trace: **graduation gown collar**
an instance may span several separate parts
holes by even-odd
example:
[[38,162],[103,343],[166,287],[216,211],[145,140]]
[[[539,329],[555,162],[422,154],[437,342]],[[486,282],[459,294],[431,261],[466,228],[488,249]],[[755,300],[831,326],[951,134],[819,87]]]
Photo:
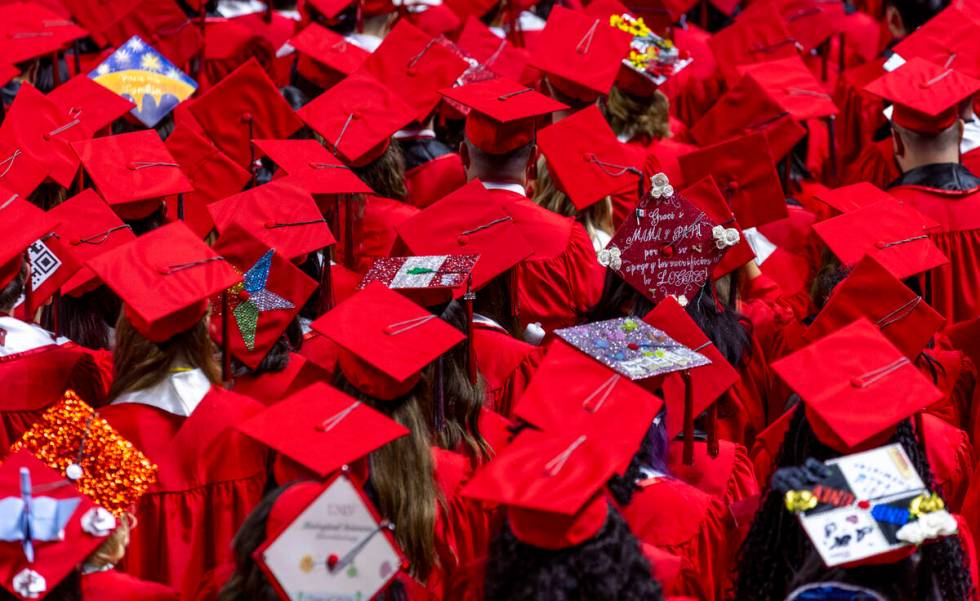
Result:
[[56,337],[51,333],[38,326],[4,314],[0,318],[0,358],[56,344],[61,345],[67,343],[68,339],[61,337]]
[[145,389],[125,393],[120,396],[111,404],[137,403],[154,407],[177,416],[186,417],[190,416],[211,388],[212,384],[201,369],[172,372],[167,378]]
[[914,186],[949,192],[970,192],[980,189],[980,179],[959,163],[936,163],[922,166],[909,170],[889,185],[889,189],[900,186]]

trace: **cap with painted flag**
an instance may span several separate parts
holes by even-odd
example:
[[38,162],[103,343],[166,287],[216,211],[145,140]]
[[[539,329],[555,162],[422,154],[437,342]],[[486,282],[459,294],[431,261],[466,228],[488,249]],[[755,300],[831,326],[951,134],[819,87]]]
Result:
[[448,302],[465,294],[466,287],[474,267],[479,259],[479,255],[442,255],[430,256],[378,257],[363,278],[358,287],[363,288],[373,282],[380,282],[390,289],[400,292],[419,305],[430,306]]
[[173,222],[143,235],[128,243],[90,260],[87,265],[123,300],[125,316],[138,332],[152,342],[162,342],[192,327],[206,316],[209,298],[239,281],[241,277],[226,261],[203,242],[182,222]]
[[814,432],[821,441],[839,452],[850,452],[872,448],[886,442],[899,422],[912,416],[943,397],[943,393],[926,378],[907,356],[890,343],[879,329],[866,319],[862,318],[773,363],[772,368],[803,400],[808,420]]
[[865,86],[866,91],[893,103],[892,123],[902,128],[925,134],[936,134],[950,127],[960,118],[959,105],[973,96],[980,88],[980,82],[951,68],[946,68],[917,57],[909,60],[902,66]]
[[531,88],[506,79],[499,78],[441,90],[443,96],[470,109],[466,119],[465,130],[467,139],[480,150],[492,154],[504,154],[533,142],[539,125],[550,113],[568,108],[567,106],[535,91]]
[[349,166],[345,165],[316,140],[306,139],[302,140],[254,140],[254,145],[282,170],[288,181],[296,184],[311,194],[339,194],[372,193],[371,188],[358,177]]

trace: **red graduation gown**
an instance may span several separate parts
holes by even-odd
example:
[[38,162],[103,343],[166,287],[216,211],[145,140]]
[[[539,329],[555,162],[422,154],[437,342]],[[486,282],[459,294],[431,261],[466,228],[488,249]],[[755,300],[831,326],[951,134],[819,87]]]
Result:
[[931,239],[950,260],[949,264],[931,270],[928,275],[931,292],[930,304],[952,324],[974,318],[980,313],[980,222],[980,188],[963,191],[945,190],[908,185],[891,188],[887,191],[897,198],[906,202],[920,212],[941,224],[943,231],[929,235]]
[[114,569],[87,574],[81,577],[82,601],[177,601],[181,598],[174,589],[157,583],[138,579]]
[[315,382],[328,380],[329,374],[315,364],[299,354],[290,353],[290,359],[285,369],[278,372],[268,372],[256,375],[250,374],[237,378],[232,388],[236,392],[256,400],[268,406],[277,402],[299,390]]
[[[363,213],[355,217],[353,229],[354,247],[352,269],[357,272],[363,274],[370,268],[376,258],[388,256],[397,237],[396,228],[399,224],[417,214],[419,209],[405,202],[374,195],[366,195],[364,199]],[[341,242],[337,248],[342,251],[344,246]]]
[[478,369],[485,381],[485,405],[493,411],[507,418],[511,418],[514,407],[528,385],[532,376],[543,356],[543,349],[526,343],[514,338],[500,327],[477,320],[474,324],[474,336],[473,340]]
[[884,189],[902,174],[894,159],[893,141],[890,137],[876,142],[869,142],[856,158],[851,162],[846,164],[843,169],[844,177],[842,184],[847,185],[865,181]]
[[449,153],[435,158],[423,164],[408,170],[405,174],[405,181],[408,192],[406,199],[413,206],[424,208],[444,197],[466,184],[466,176],[461,157],[456,153]]

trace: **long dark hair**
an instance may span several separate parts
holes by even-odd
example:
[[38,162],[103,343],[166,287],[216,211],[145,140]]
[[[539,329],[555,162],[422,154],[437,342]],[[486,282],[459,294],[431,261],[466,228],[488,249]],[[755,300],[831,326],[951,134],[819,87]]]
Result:
[[222,588],[218,596],[218,601],[277,601],[279,597],[254,558],[254,551],[266,541],[266,528],[271,510],[276,501],[283,493],[298,482],[290,482],[270,491],[245,519],[232,541],[232,547],[235,563],[235,569],[232,575]]
[[664,418],[653,423],[641,442],[639,450],[633,457],[623,476],[615,475],[607,482],[607,487],[620,507],[625,507],[630,503],[634,494],[640,489],[638,482],[643,479],[643,468],[650,468],[664,474],[668,473],[667,454],[669,442],[667,438]]
[[77,297],[63,296],[54,302],[59,303],[57,308],[52,304],[45,307],[42,313],[41,325],[51,331],[54,331],[54,310],[59,311],[58,319],[60,326],[60,334],[81,346],[95,350],[106,350],[111,348],[110,326],[116,323],[122,306],[120,299],[105,286],[101,285],[95,289]]
[[[763,500],[740,551],[734,601],[783,601],[795,575],[815,552],[795,517],[784,508],[782,495],[771,490],[767,482]],[[959,537],[947,537],[921,547],[923,578],[933,577],[944,601],[966,601],[971,598],[973,586]],[[801,402],[795,409],[775,463],[776,468],[799,466],[809,457],[823,461],[841,455],[818,440],[807,420]],[[934,477],[925,452],[916,438],[910,420],[901,421],[892,440],[902,445],[927,488],[941,494],[935,486]]]
[[393,199],[404,200],[407,195],[407,189],[405,183],[405,162],[401,146],[392,139],[385,151],[381,156],[365,166],[352,168],[358,177],[380,196]]
[[574,547],[558,550],[546,550],[518,541],[507,522],[492,543],[486,571],[485,594],[486,601],[654,601],[663,599],[663,594],[659,583],[652,577],[651,566],[643,554],[639,543],[618,511],[610,504],[605,525],[594,537]]

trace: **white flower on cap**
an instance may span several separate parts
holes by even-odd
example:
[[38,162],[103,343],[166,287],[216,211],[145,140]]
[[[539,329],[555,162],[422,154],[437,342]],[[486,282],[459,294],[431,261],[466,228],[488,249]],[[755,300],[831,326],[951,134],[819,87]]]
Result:
[[117,522],[115,517],[112,513],[100,506],[96,506],[88,510],[81,518],[81,525],[83,530],[90,535],[97,537],[103,537],[107,536],[116,528]]
[[896,539],[917,545],[931,539],[956,534],[958,530],[956,519],[946,510],[941,510],[924,514],[914,521],[908,522],[896,532]]
[[654,198],[669,197],[674,195],[674,189],[670,184],[667,176],[664,172],[660,172],[651,177],[651,194]]
[[621,250],[617,247],[614,246],[598,252],[597,257],[599,264],[605,267],[609,267],[615,270],[620,269],[622,265],[621,254]]
[[726,228],[721,225],[715,225],[712,230],[712,234],[715,241],[715,244],[718,249],[724,249],[736,245],[740,240],[740,236],[739,231],[735,228]]
[[46,581],[42,575],[30,568],[25,568],[15,575],[12,580],[13,589],[21,596],[30,599],[39,597],[47,590]]

